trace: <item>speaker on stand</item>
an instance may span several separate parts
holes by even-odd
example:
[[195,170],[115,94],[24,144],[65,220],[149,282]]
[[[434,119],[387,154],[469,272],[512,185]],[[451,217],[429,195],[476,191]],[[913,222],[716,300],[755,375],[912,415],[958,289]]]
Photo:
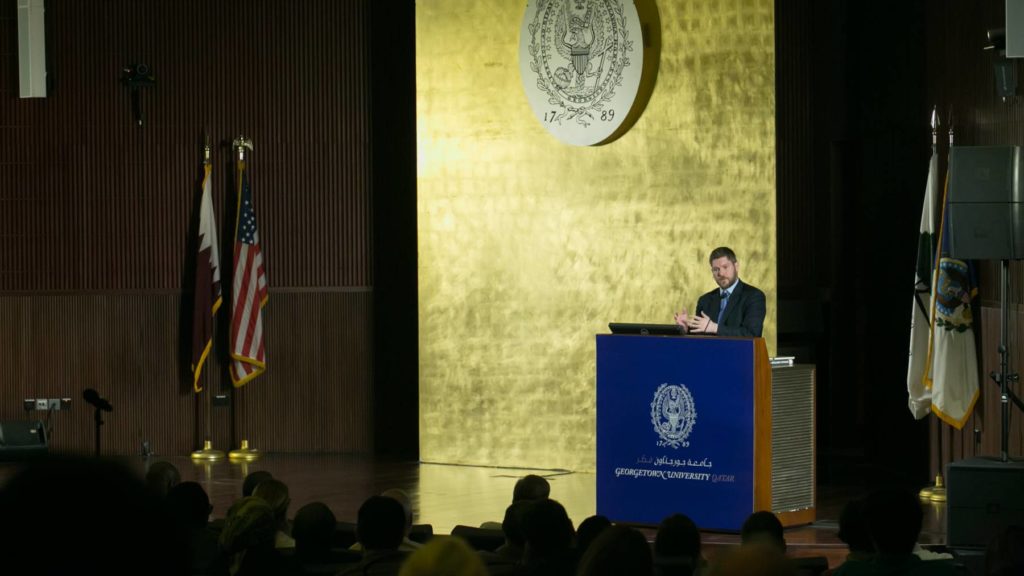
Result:
[[1000,388],[1001,414],[1001,454],[997,457],[978,457],[950,463],[947,468],[947,543],[950,548],[983,549],[997,535],[1013,524],[1024,525],[1024,462],[1012,460],[1009,456],[1009,429],[1010,401],[1024,411],[1024,405],[1008,386],[1019,378],[1009,367],[1008,324],[1009,261],[1024,259],[1024,193],[1022,189],[1021,170],[1024,164],[1021,147],[1015,146],[951,147],[949,177],[949,213],[950,253],[956,259],[997,260],[1001,262],[1000,285],[1000,368],[989,375]]

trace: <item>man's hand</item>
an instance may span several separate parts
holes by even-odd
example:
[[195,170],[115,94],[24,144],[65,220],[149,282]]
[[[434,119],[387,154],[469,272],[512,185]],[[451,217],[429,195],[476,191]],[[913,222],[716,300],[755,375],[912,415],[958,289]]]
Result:
[[682,327],[684,332],[688,332],[689,328],[689,324],[690,318],[686,309],[684,308],[682,311],[674,314],[674,318],[676,325]]
[[703,311],[699,317],[691,317],[688,321],[689,332],[707,334],[717,334],[718,325],[709,318]]

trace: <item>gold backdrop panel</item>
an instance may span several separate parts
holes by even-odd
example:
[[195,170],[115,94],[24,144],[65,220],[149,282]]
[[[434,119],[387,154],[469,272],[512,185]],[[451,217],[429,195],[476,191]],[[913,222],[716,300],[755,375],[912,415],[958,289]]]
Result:
[[629,132],[609,145],[573,148],[551,137],[532,115],[519,81],[518,30],[525,3],[505,0],[420,0],[417,4],[417,64],[420,417],[421,456],[424,461],[592,470],[595,464],[595,333],[607,333],[608,321],[670,322],[674,310],[693,307],[699,295],[713,287],[706,255],[719,244],[736,249],[742,278],[766,291],[769,306],[764,335],[773,354],[776,334],[774,61],[773,0],[690,0],[659,3],[662,49],[657,82],[646,110]]

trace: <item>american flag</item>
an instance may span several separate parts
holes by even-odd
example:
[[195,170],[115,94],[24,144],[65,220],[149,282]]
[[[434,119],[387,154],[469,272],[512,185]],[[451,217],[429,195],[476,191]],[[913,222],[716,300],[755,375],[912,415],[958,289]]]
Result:
[[233,310],[231,323],[230,372],[234,386],[239,387],[261,374],[266,369],[262,314],[262,310],[268,299],[267,284],[253,204],[252,196],[244,161],[237,162],[238,174],[238,202],[234,252],[233,295]]

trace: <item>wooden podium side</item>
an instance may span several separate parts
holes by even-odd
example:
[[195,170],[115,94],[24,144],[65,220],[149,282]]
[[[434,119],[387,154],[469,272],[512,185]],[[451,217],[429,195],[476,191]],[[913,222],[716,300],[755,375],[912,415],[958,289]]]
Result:
[[772,487],[771,482],[772,458],[772,393],[771,370],[765,342],[761,337],[754,340],[754,372],[755,376],[754,407],[755,453],[754,472],[754,511],[771,510]]

